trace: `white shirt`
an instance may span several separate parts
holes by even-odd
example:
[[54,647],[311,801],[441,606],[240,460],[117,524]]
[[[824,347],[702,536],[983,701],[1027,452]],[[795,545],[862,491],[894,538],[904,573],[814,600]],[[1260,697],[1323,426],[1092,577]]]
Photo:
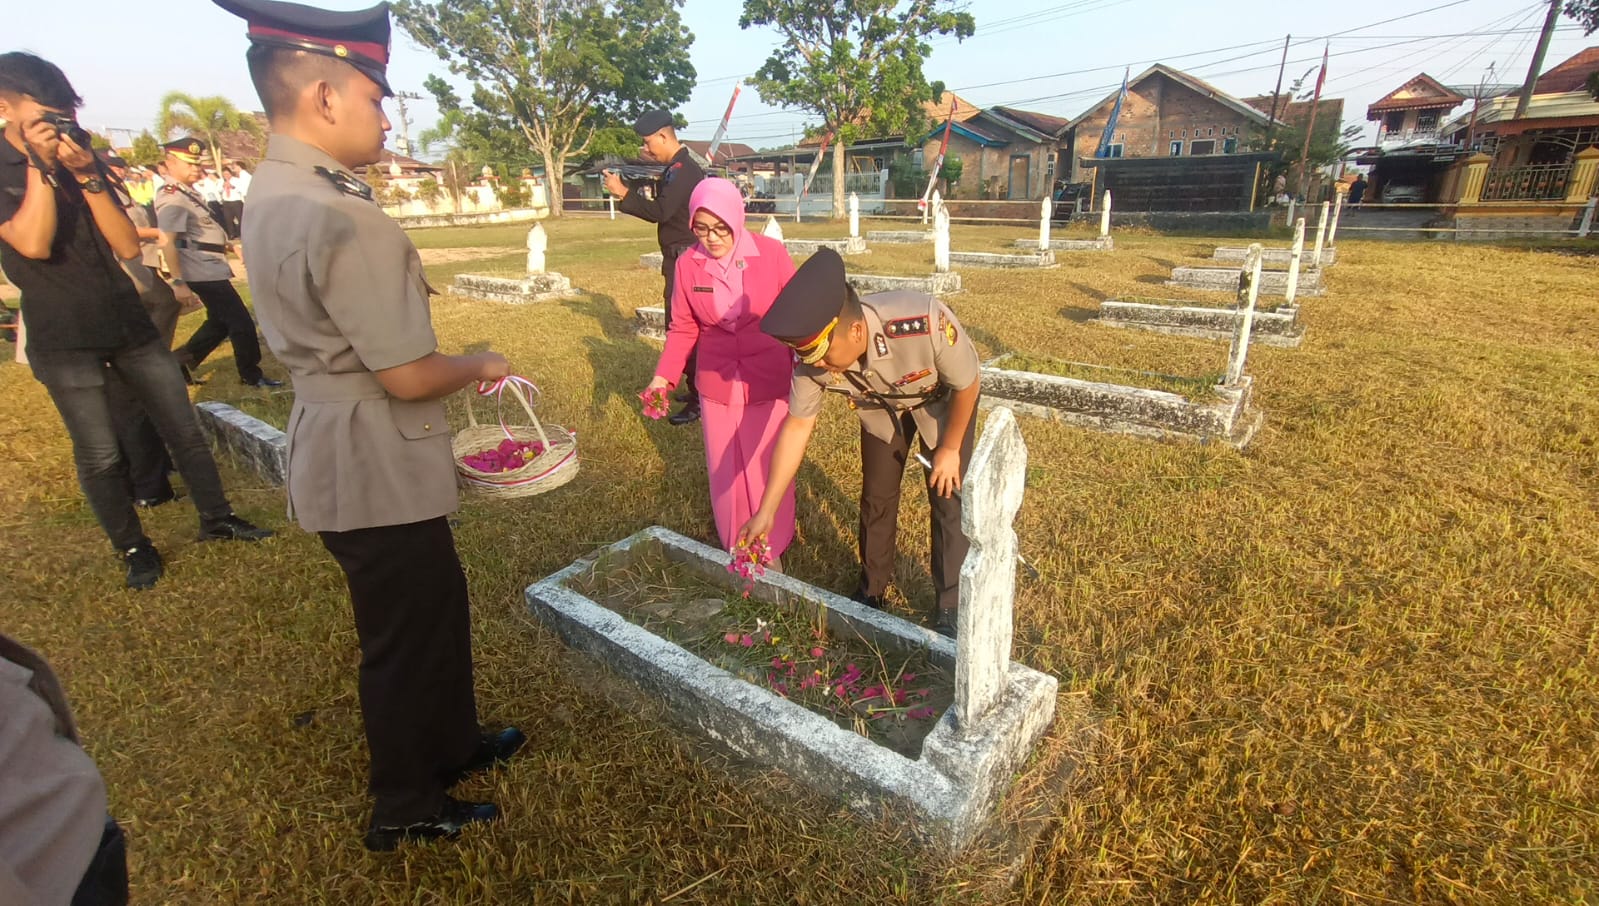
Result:
[[236,201],[241,202],[245,200],[248,193],[252,177],[249,172],[241,168],[239,175],[228,178],[224,201]]
[[222,201],[222,181],[213,176],[202,178],[194,184],[195,191],[199,193],[205,202]]

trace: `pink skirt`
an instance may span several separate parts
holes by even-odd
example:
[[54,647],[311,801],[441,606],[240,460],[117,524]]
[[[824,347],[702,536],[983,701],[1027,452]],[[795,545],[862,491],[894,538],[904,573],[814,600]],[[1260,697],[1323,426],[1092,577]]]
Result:
[[[736,402],[723,404],[701,397],[702,425],[712,506],[719,535],[724,549],[731,549],[737,538],[738,531],[755,513],[766,490],[771,454],[780,428],[788,413],[787,399],[753,403]],[[794,489],[792,484],[786,489],[767,540],[773,556],[780,556],[792,542],[795,532]]]

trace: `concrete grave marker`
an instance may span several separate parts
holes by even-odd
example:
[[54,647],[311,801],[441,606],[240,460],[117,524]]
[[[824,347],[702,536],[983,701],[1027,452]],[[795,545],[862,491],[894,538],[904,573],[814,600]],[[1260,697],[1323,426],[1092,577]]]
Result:
[[860,237],[859,227],[860,211],[860,204],[858,195],[852,191],[848,197],[848,208],[849,218],[850,238],[855,239]]
[[1050,233],[1053,202],[1052,198],[1046,195],[1041,202],[1038,248],[1041,252],[1050,250]]
[[[950,269],[950,225],[948,211],[940,204],[936,204],[936,209],[934,215],[934,268],[936,273],[947,273]],[[938,195],[935,191],[935,203]]]
[[1104,193],[1103,197],[1100,230],[1100,238],[1104,240],[1109,238],[1110,234],[1112,203],[1112,196],[1110,190],[1107,189]]
[[526,242],[527,252],[527,274],[532,275],[545,274],[548,242],[547,234],[541,224],[536,223],[529,231]]
[[955,697],[956,720],[963,730],[977,725],[1004,696],[1011,660],[1018,540],[1012,524],[1023,499],[1027,459],[1025,443],[1011,411],[1000,406],[990,413],[972,455],[962,487],[962,528],[972,545],[960,572]]
[[1262,247],[1258,244],[1251,244],[1240,276],[1238,290],[1238,309],[1240,313],[1229,354],[1225,385],[1229,387],[1237,387],[1242,383],[1253,321],[1258,297],[1262,263]]
[[[1290,307],[1294,306],[1297,293],[1306,227],[1304,218],[1298,218],[1295,222],[1294,240],[1290,253],[1290,260],[1286,288],[1284,293],[1286,306]],[[1252,254],[1257,246],[1251,246],[1248,254]],[[1264,254],[1263,249],[1259,262],[1264,263]]]
[[1311,262],[1311,267],[1320,269],[1321,265],[1330,207],[1330,203],[1323,202],[1320,209],[1314,247],[1314,251]]
[[1333,210],[1331,223],[1328,232],[1326,244],[1328,248],[1335,247],[1338,226],[1341,213],[1347,198],[1348,187],[1340,183],[1335,190],[1335,206]]
[[780,225],[774,216],[769,216],[765,225],[762,231],[764,235],[780,242],[784,241],[784,235]]

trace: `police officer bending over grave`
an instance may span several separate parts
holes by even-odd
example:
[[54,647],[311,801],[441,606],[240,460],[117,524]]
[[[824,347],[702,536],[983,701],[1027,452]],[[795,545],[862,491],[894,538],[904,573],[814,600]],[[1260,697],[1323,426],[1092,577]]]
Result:
[[937,604],[929,617],[939,633],[954,636],[961,569],[970,545],[961,528],[960,486],[972,452],[979,392],[979,356],[952,312],[933,295],[894,290],[862,297],[846,282],[844,261],[833,250],[821,249],[799,268],[761,322],[761,330],[794,348],[800,360],[794,371],[789,412],[773,450],[768,483],[759,509],[740,532],[740,541],[758,538],[769,532],[783,494],[797,474],[823,399],[829,393],[842,394],[860,419],[862,480],[859,549],[862,568],[856,599],[879,609],[893,577],[901,481],[913,434],[918,435],[931,509],[931,569]]
[[359,695],[370,755],[369,786],[375,802],[364,844],[371,850],[392,850],[403,840],[455,836],[466,825],[496,818],[496,805],[455,800],[445,792],[460,779],[510,758],[526,740],[516,728],[486,734],[478,724],[474,693],[467,585],[447,518],[458,507],[455,464],[443,398],[476,381],[506,377],[509,363],[496,352],[450,357],[439,352],[430,319],[429,288],[417,251],[402,229],[383,213],[354,172],[379,160],[388,126],[381,102],[392,93],[386,80],[390,26],[386,2],[364,11],[334,12],[270,0],[217,0],[219,6],[249,20],[247,64],[273,133],[252,185],[243,248],[253,295],[268,343],[292,377],[296,399],[289,423],[288,495],[291,513],[307,531],[315,531],[346,575],[361,652]]
[[[706,174],[677,137],[671,114],[662,109],[643,114],[633,128],[643,141],[642,152],[646,158],[665,164],[666,168],[653,184],[635,189],[628,186],[615,171],[605,171],[605,188],[618,199],[618,207],[625,213],[656,224],[662,259],[666,324],[670,324],[676,262],[680,255],[697,242],[690,225],[689,200],[693,190]],[[684,403],[683,408],[668,418],[672,425],[688,424],[700,418],[699,396],[694,384],[695,358],[691,349],[678,399]]]

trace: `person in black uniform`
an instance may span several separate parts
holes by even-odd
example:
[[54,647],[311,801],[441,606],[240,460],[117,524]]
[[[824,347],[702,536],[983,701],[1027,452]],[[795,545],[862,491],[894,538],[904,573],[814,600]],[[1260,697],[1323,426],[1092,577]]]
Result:
[[[677,137],[671,114],[663,109],[643,114],[634,125],[635,132],[641,137],[643,156],[667,166],[653,184],[637,189],[630,189],[614,171],[605,171],[605,187],[618,201],[619,210],[657,225],[657,234],[662,256],[662,272],[665,282],[663,298],[666,309],[666,323],[671,323],[671,304],[676,263],[679,256],[697,241],[690,227],[689,198],[694,188],[706,175]],[[695,358],[691,351],[682,384],[683,392],[678,398],[684,403],[683,408],[669,417],[670,424],[681,425],[698,420],[700,413],[699,398],[694,383]]]

